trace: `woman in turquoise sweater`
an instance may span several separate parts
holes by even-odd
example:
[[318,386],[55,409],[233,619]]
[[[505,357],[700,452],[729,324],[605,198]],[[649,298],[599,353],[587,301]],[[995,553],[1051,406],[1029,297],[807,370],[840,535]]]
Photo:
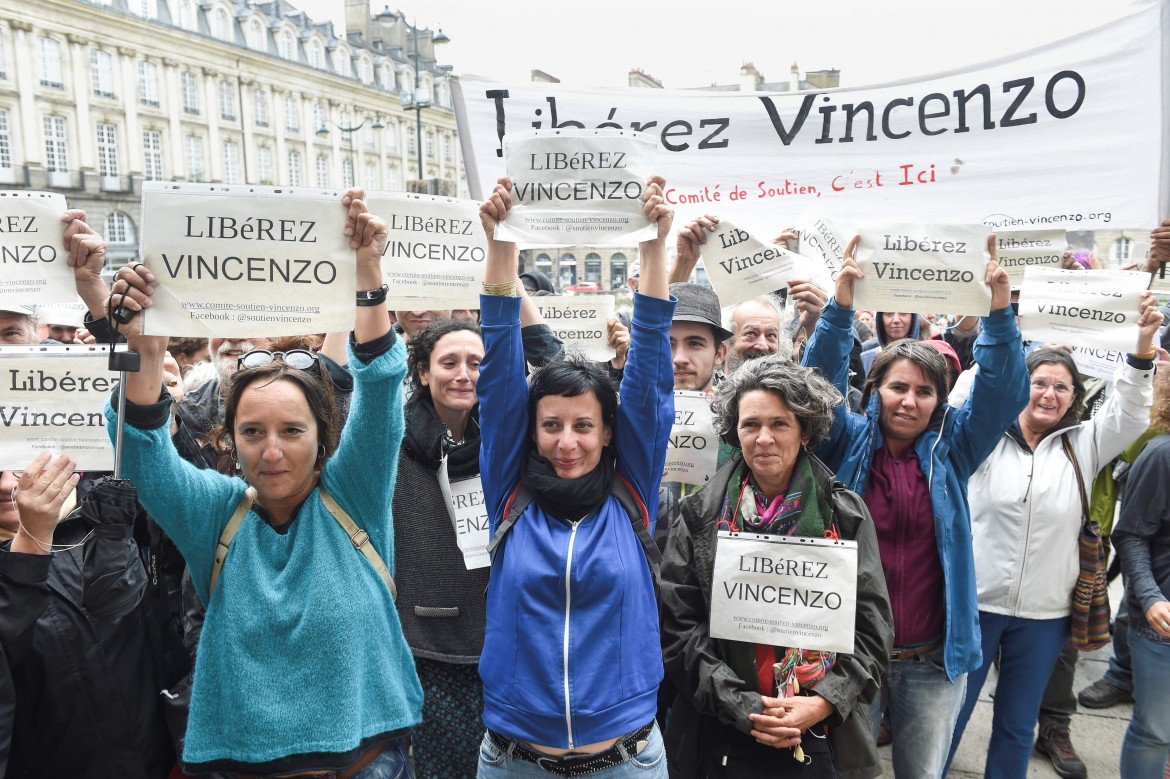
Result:
[[[367,213],[362,200],[346,195],[347,231],[356,254],[358,303],[348,362],[356,383],[348,420],[339,435],[336,413],[326,393],[318,360],[309,352],[245,354],[225,402],[223,440],[230,445],[238,476],[197,469],[179,458],[167,430],[169,402],[159,402],[166,338],[142,336],[139,316],[122,329],[142,360],[142,371],[127,375],[123,467],[145,506],[183,553],[207,613],[197,655],[183,762],[189,774],[213,771],[238,774],[293,776],[335,771],[348,779],[411,776],[406,754],[408,729],[421,721],[422,692],[394,605],[389,573],[377,565],[394,560],[391,502],[403,429],[402,392],[406,351],[391,330],[379,262],[386,239],[386,224]],[[148,305],[154,275],[141,264],[120,270],[111,301],[135,312]],[[216,565],[217,546],[234,515],[241,520],[220,567]],[[112,433],[116,422],[112,404],[106,411]]]

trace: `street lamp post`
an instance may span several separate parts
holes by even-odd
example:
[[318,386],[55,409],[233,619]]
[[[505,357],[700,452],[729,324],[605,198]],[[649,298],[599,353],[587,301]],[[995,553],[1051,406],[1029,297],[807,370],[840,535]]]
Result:
[[[325,123],[316,130],[316,135],[321,138],[327,137],[330,131],[326,124],[332,125],[341,132],[347,141],[348,154],[351,176],[356,177],[356,169],[354,165],[354,148],[353,137],[355,133],[363,128],[368,122],[372,122],[371,127],[375,130],[380,130],[384,128],[380,112],[376,112],[374,118],[367,115],[363,116],[362,121],[355,126],[344,126],[331,120],[325,119]],[[351,181],[345,186],[352,186],[355,181]]]
[[[420,86],[420,53],[418,45],[418,26],[412,22],[412,57],[414,69],[414,94],[410,97],[416,116],[416,151],[418,163],[418,179],[422,181],[425,177],[423,154],[421,113],[423,108],[429,107],[430,101],[422,101],[422,90]],[[442,32],[441,27],[432,37],[432,44],[437,45],[442,45],[449,42],[450,38]]]

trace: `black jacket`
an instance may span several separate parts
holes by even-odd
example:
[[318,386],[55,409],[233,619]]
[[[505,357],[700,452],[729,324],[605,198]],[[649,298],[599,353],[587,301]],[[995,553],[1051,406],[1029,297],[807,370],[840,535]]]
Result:
[[50,555],[27,555],[0,548],[0,639],[11,676],[11,689],[0,684],[0,712],[15,711],[7,777],[69,777],[143,779],[167,776],[175,758],[162,715],[156,659],[158,640],[147,573],[132,535],[135,519],[142,520],[133,489],[127,482],[108,482],[93,489],[87,501],[56,528],[54,544],[76,544],[92,534],[80,547]]
[[[740,461],[738,457],[725,465],[701,491],[682,500],[681,512],[672,529],[662,567],[662,636],[666,674],[679,691],[672,708],[665,738],[671,777],[701,777],[708,734],[719,730],[718,724],[734,727],[749,739],[753,727],[749,715],[763,710],[754,682],[743,681],[724,660],[727,642],[712,638],[708,632],[718,519],[731,475]],[[858,541],[858,575],[855,654],[839,654],[830,673],[813,690],[832,704],[836,714],[827,721],[838,770],[844,779],[867,779],[882,773],[866,705],[876,697],[887,666],[893,638],[892,619],[873,521],[861,499],[842,485],[821,462],[811,457],[814,476],[831,495],[833,516],[842,539]]]

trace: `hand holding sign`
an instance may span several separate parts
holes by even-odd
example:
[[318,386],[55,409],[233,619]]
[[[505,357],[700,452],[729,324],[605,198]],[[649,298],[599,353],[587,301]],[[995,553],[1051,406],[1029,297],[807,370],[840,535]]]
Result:
[[607,323],[607,346],[615,351],[615,355],[610,361],[610,365],[616,370],[622,370],[626,362],[630,345],[630,330],[623,325],[617,316],[611,316]]
[[1147,264],[1147,270],[1152,271],[1154,266],[1170,262],[1170,217],[1163,220],[1162,224],[1151,232],[1152,245]]
[[992,291],[991,311],[997,311],[1010,307],[1011,301],[1011,280],[1009,274],[998,264],[997,243],[996,235],[992,233],[988,238],[988,250],[990,257],[987,267],[985,281]]
[[1139,334],[1137,345],[1134,354],[1148,355],[1154,352],[1154,338],[1162,323],[1164,317],[1158,308],[1155,295],[1151,291],[1146,291],[1141,294],[1139,306],[1139,316],[1138,320]]
[[855,257],[856,251],[861,239],[860,235],[855,235],[846,248],[844,258],[841,269],[838,273],[834,294],[834,298],[838,306],[849,310],[853,307],[854,291],[854,284],[856,280],[862,279],[866,276],[858,264]]
[[693,220],[678,231],[676,239],[676,255],[669,279],[671,283],[688,281],[701,255],[702,247],[707,241],[708,233],[713,232],[718,224],[719,218],[712,215],[706,215]]
[[78,293],[95,316],[99,313],[95,308],[99,308],[108,292],[107,286],[101,275],[107,256],[107,246],[105,241],[87,222],[86,211],[78,209],[72,209],[65,212],[60,219],[67,225],[64,235],[64,248],[68,251],[67,264],[73,268],[74,282]]
[[639,247],[641,266],[640,273],[639,290],[641,294],[668,299],[669,293],[667,276],[665,240],[672,226],[674,211],[666,202],[663,193],[666,181],[663,177],[655,175],[650,178],[646,185],[643,195],[643,214],[652,225],[656,225],[656,238],[641,241]]

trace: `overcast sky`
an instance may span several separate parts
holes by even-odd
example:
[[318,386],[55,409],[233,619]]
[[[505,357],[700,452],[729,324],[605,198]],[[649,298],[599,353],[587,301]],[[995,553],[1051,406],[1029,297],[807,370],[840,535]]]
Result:
[[[453,65],[456,73],[471,73],[506,80],[528,80],[531,69],[540,69],[571,85],[625,87],[629,69],[638,67],[671,89],[737,82],[741,64],[752,61],[769,81],[786,81],[793,61],[802,71],[840,68],[842,86],[855,87],[929,74],[993,59],[1083,31],[1154,0],[976,0],[967,3],[935,0],[809,0],[778,2],[755,0],[640,2],[633,0],[508,0],[499,4],[469,0],[399,0],[388,5],[422,27],[442,28],[452,42],[439,50],[439,63]],[[339,30],[344,28],[344,0],[292,0],[317,20],[333,20]],[[386,0],[371,0],[372,11],[381,11]]]

